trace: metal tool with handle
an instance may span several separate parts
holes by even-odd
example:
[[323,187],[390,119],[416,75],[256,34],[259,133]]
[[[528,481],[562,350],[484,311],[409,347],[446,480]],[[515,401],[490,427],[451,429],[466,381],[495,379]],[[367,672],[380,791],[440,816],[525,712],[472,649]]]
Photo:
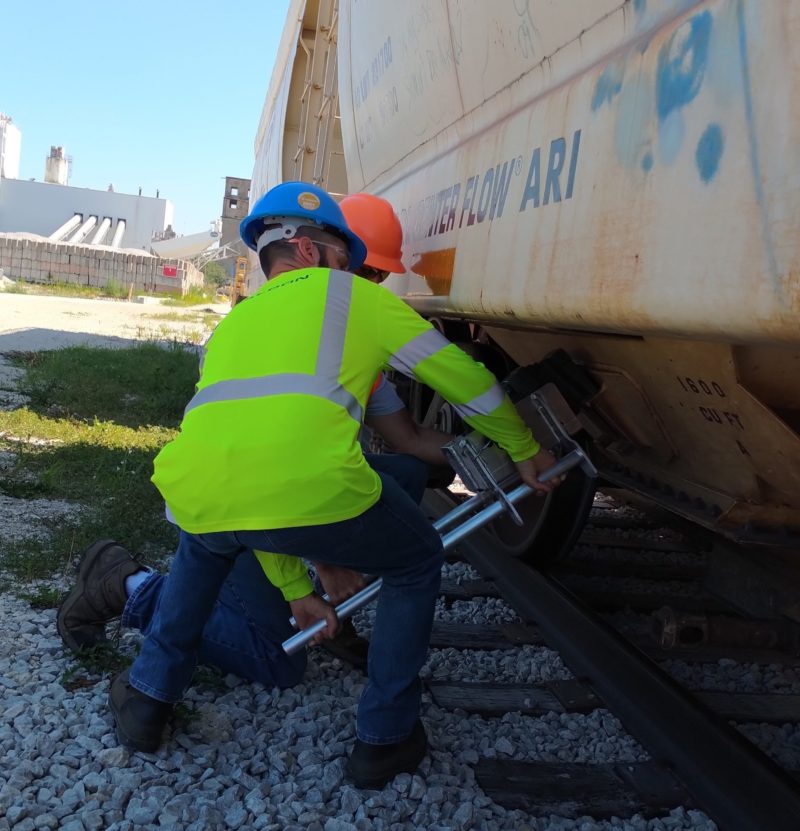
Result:
[[[513,464],[503,452],[472,435],[457,438],[444,449],[450,461],[466,483],[478,492],[434,523],[434,529],[442,535],[443,547],[445,551],[510,509],[516,513],[512,506],[533,493],[535,489],[523,483],[507,491],[501,485],[513,476]],[[576,467],[580,467],[586,476],[597,477],[597,470],[582,448],[567,432],[552,412],[544,395],[538,391],[530,397],[539,413],[557,438],[560,446],[568,450],[554,465],[539,476],[540,481],[546,482],[559,477]],[[378,579],[336,607],[335,611],[340,620],[346,619],[379,595],[383,579]],[[288,654],[293,654],[304,647],[326,628],[326,621],[320,620],[283,642],[283,649]],[[487,449],[491,452],[491,459],[479,458]],[[462,524],[446,533],[444,531],[463,519]],[[476,444],[481,441],[483,445],[476,453]]]

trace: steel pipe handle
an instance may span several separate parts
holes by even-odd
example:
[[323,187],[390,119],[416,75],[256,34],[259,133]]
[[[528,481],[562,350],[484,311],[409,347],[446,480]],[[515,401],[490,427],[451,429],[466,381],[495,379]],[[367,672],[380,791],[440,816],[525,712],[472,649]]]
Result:
[[[433,526],[436,531],[441,533],[446,528],[458,521],[463,516],[465,516],[483,505],[489,500],[491,494],[485,493],[479,493],[466,500],[458,506],[439,519],[434,522]],[[291,626],[296,626],[296,619],[292,615],[289,620]],[[329,601],[329,595],[326,593],[321,596],[324,601]],[[351,597],[361,596],[359,592]]]
[[[447,550],[478,529],[505,512],[505,505],[498,501],[488,506],[442,537],[443,548]],[[346,619],[368,603],[379,594],[383,579],[379,579],[334,608],[340,621]],[[586,463],[587,457],[580,448],[576,448],[559,460],[539,476],[540,481],[546,482],[563,474],[575,467]],[[285,652],[291,655],[303,648],[318,634],[326,628],[326,621],[320,620],[286,640],[282,645]],[[466,513],[465,508],[469,502],[473,508],[483,501],[480,493],[441,518],[433,525],[437,532],[451,525],[453,521],[450,517],[456,513],[458,519]],[[508,493],[508,500],[513,504],[533,493],[534,489],[526,484],[521,484]]]
[[[349,617],[379,594],[382,582],[380,578],[334,608],[339,619],[343,620]],[[290,655],[304,647],[319,633],[324,630],[327,624],[325,620],[320,620],[294,635],[283,642],[282,646],[285,652]]]

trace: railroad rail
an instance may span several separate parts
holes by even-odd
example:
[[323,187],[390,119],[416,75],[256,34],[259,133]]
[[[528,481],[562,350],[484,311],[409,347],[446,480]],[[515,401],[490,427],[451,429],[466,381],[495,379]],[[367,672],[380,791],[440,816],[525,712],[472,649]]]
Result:
[[[496,761],[479,763],[476,773],[483,787],[510,807],[551,811],[581,793],[594,795],[587,808],[599,814],[648,806],[652,812],[688,803],[703,809],[724,831],[783,830],[800,828],[800,793],[794,779],[726,722],[725,718],[782,722],[800,719],[797,696],[749,696],[709,692],[694,694],[685,690],[652,660],[668,657],[704,658],[727,655],[799,663],[794,654],[750,644],[741,651],[728,644],[668,649],[650,639],[624,638],[589,605],[564,586],[564,578],[545,575],[494,549],[489,534],[481,531],[459,544],[459,554],[483,576],[481,580],[459,585],[443,583],[443,595],[451,599],[499,595],[515,609],[523,623],[491,627],[437,626],[431,643],[433,647],[468,645],[472,648],[512,648],[524,643],[545,643],[558,652],[579,681],[552,683],[537,689],[529,685],[428,683],[437,704],[497,715],[509,711],[536,714],[552,710],[585,712],[605,705],[652,756],[651,763],[602,766],[562,765],[545,766]],[[689,597],[689,610],[678,600],[679,613],[723,613],[731,610],[707,597]],[[453,508],[453,503],[440,492],[429,492],[425,505],[435,516]],[[682,545],[669,541],[660,547],[679,551]]]

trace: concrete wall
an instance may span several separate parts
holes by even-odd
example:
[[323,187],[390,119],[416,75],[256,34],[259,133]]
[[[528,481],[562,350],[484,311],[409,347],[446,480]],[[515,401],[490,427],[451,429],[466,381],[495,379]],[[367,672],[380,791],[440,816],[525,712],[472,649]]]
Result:
[[155,232],[163,232],[173,221],[173,205],[169,200],[23,180],[0,179],[0,232],[26,232],[48,236],[77,212],[85,218],[96,214],[99,224],[106,215],[112,219],[112,227],[116,227],[117,220],[126,219],[126,229],[120,247],[142,249],[149,252],[151,239]]
[[[62,282],[101,287],[114,283],[128,289],[133,285],[133,292],[177,292],[183,295],[191,288],[203,286],[203,274],[188,261],[133,254],[88,246],[30,240],[0,235],[0,267],[8,278],[39,283]],[[164,269],[176,271],[175,276],[165,276]]]

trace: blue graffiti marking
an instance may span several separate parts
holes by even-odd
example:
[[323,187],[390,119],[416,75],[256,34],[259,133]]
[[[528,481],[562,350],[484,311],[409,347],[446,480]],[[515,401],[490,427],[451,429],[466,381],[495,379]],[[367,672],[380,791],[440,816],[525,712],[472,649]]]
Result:
[[712,22],[712,16],[708,10],[690,19],[688,33],[685,25],[678,29],[660,51],[658,58],[656,88],[658,117],[663,121],[674,111],[681,108],[693,100],[699,92],[703,80],[707,58]]
[[646,173],[650,172],[652,168],[654,163],[653,156],[651,152],[647,152],[644,156],[641,163],[643,171]]
[[660,159],[664,164],[671,165],[677,160],[682,146],[685,134],[685,125],[683,116],[680,111],[674,111],[658,126],[659,146],[659,153]]
[[769,218],[764,191],[757,133],[755,127],[755,121],[747,42],[746,24],[742,0],[737,0],[737,18],[739,30],[739,50],[744,84],[745,106],[750,154],[750,162],[753,176],[757,202],[761,216],[762,236],[766,250],[773,287],[782,295],[783,289],[771,234]]
[[624,72],[624,66],[620,63],[616,62],[608,65],[601,74],[597,81],[591,105],[592,111],[596,111],[606,102],[610,103],[617,94],[621,91]]
[[634,8],[637,13],[641,13],[645,10],[646,6],[646,0],[634,0]]
[[707,128],[698,142],[696,153],[696,162],[702,179],[706,184],[713,179],[718,169],[723,150],[724,140],[721,127],[717,124],[711,124]]

